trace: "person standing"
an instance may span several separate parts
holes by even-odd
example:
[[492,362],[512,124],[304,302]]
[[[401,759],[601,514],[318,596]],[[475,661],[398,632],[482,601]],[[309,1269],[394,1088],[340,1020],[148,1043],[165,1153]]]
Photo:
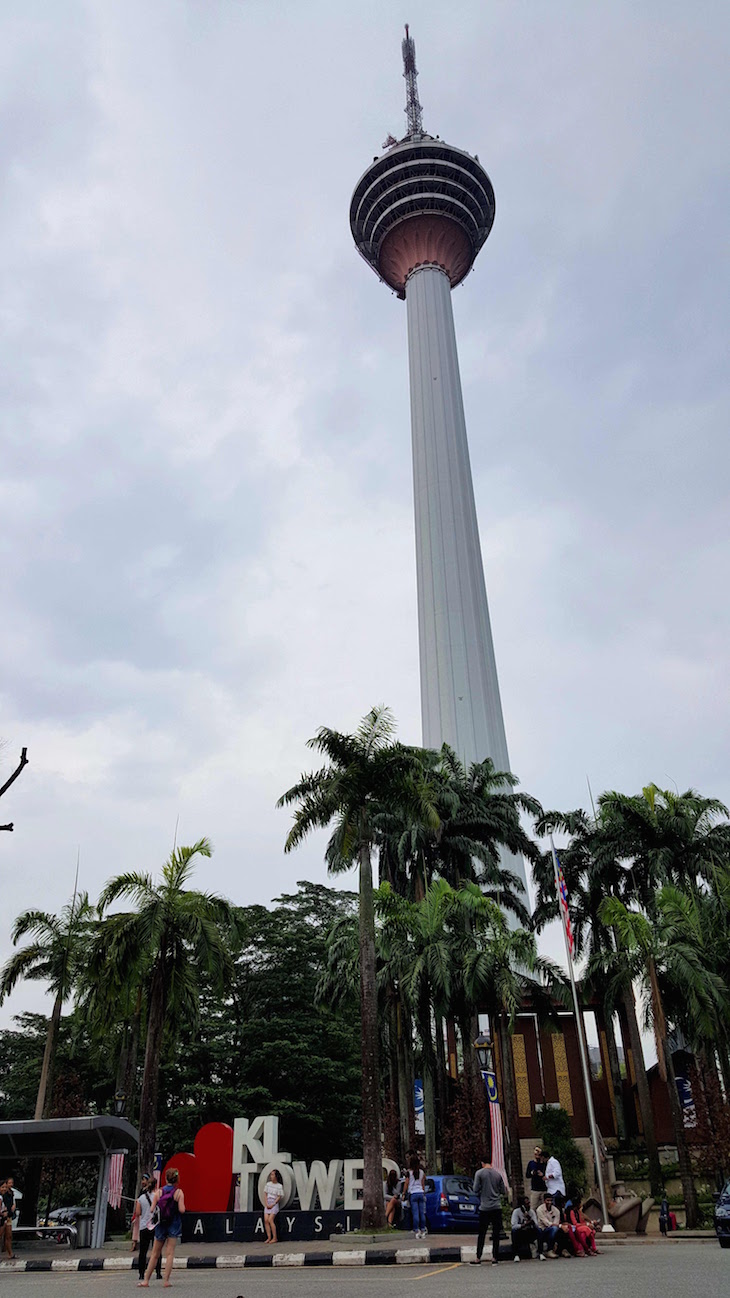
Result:
[[14,1260],[16,1256],[13,1251],[12,1242],[12,1224],[16,1214],[15,1201],[13,1190],[14,1182],[13,1178],[9,1177],[5,1181],[2,1192],[2,1197],[5,1210],[2,1241],[9,1260]]
[[425,1172],[420,1166],[418,1155],[413,1155],[410,1163],[406,1188],[411,1208],[412,1222],[413,1231],[415,1238],[425,1238],[427,1233],[425,1203]]
[[[143,1174],[141,1180],[141,1187],[140,1196],[136,1202],[133,1217],[138,1222],[139,1236],[138,1270],[140,1280],[144,1279],[147,1263],[148,1251],[154,1244],[154,1228],[152,1216],[152,1206],[154,1191],[154,1178],[148,1174]],[[162,1280],[161,1254],[157,1262],[156,1276],[158,1280]]]
[[272,1169],[265,1185],[262,1198],[264,1209],[264,1224],[266,1235],[266,1241],[273,1244],[278,1242],[276,1223],[276,1217],[280,1208],[280,1201],[284,1194],[284,1188],[281,1176],[277,1169]]
[[155,1191],[152,1198],[152,1214],[157,1210],[157,1223],[154,1229],[155,1239],[151,1257],[144,1276],[138,1283],[138,1287],[149,1287],[149,1279],[160,1258],[164,1245],[166,1245],[166,1260],[163,1287],[170,1287],[170,1280],[176,1244],[182,1233],[182,1215],[185,1211],[183,1190],[178,1186],[179,1174],[177,1168],[168,1168],[165,1174],[165,1187]]
[[532,1159],[528,1162],[525,1173],[530,1179],[530,1208],[535,1212],[542,1201],[547,1187],[545,1180],[546,1160],[540,1147],[535,1147]]
[[492,1166],[491,1158],[482,1159],[481,1168],[476,1172],[472,1192],[480,1196],[479,1225],[477,1244],[477,1255],[473,1264],[480,1264],[487,1231],[491,1226],[492,1236],[492,1265],[497,1264],[499,1259],[499,1243],[502,1225],[501,1197],[507,1193],[503,1178],[500,1172]]
[[[559,1208],[563,1207],[565,1202],[566,1190],[561,1164],[555,1156],[551,1154],[547,1156],[545,1171],[546,1190],[551,1194],[554,1204]],[[548,1151],[543,1151],[545,1155]]]
[[537,1219],[535,1213],[531,1208],[529,1199],[526,1195],[518,1204],[512,1213],[511,1222],[511,1234],[513,1254],[513,1260],[518,1263],[523,1255],[528,1260],[531,1256],[531,1243],[538,1240],[538,1234]]

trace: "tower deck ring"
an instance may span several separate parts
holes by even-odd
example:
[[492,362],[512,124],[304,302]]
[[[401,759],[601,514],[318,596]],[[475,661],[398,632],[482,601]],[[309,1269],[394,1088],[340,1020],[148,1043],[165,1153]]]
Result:
[[[351,200],[350,223],[355,243],[362,256],[390,286],[403,296],[408,271],[418,264],[437,263],[448,273],[453,287],[465,277],[492,228],[495,212],[494,192],[489,177],[478,161],[467,153],[430,136],[403,140],[374,162],[360,178]],[[403,223],[417,221],[404,239]],[[409,267],[407,262],[414,257],[418,259]],[[399,250],[394,257],[394,241]]]

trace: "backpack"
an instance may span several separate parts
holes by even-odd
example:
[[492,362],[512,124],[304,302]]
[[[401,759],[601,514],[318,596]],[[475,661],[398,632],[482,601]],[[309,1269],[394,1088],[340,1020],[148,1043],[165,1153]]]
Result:
[[174,1197],[177,1187],[173,1185],[168,1185],[163,1190],[158,1202],[158,1212],[159,1222],[161,1226],[169,1226],[176,1216],[177,1206]]

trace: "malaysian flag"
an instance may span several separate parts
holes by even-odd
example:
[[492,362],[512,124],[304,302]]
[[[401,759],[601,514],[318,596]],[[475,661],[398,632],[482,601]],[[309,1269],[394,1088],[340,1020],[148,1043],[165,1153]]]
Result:
[[572,959],[574,951],[574,940],[569,912],[567,887],[558,856],[551,838],[551,849],[553,858],[560,913],[563,923],[569,954]]
[[505,1166],[503,1128],[495,1073],[488,1071],[482,1073],[487,1092],[491,1133],[491,1162],[494,1168],[501,1174],[506,1186],[508,1184]]
[[108,1193],[108,1205],[113,1208],[120,1208],[122,1200],[124,1153],[114,1153],[110,1155]]

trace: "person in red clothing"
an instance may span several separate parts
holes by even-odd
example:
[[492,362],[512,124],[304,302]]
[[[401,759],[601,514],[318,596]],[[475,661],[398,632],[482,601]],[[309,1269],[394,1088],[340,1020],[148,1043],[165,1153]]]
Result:
[[593,1225],[586,1217],[582,1209],[582,1201],[580,1195],[576,1195],[568,1212],[568,1220],[576,1239],[576,1244],[580,1246],[586,1254],[597,1255],[598,1251],[595,1244],[595,1229]]

